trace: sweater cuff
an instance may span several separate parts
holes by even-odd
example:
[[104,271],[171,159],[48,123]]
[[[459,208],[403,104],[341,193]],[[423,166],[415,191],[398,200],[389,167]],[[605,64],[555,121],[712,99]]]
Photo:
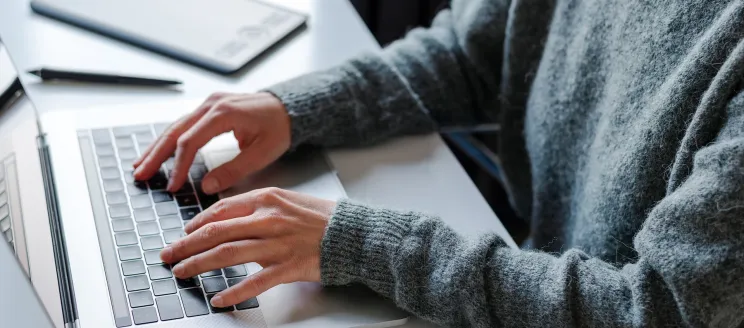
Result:
[[341,87],[338,82],[340,74],[329,72],[317,72],[300,76],[271,86],[263,90],[276,96],[284,105],[290,117],[291,125],[291,150],[323,134],[324,129],[328,128],[321,112],[335,103],[334,99],[338,98],[338,94],[342,92]]
[[345,199],[339,201],[330,220],[321,244],[321,284],[326,285],[345,285],[353,283],[363,283],[371,286],[392,285],[393,279],[391,264],[404,236],[410,231],[413,217],[388,210],[375,208],[355,203],[349,200]]

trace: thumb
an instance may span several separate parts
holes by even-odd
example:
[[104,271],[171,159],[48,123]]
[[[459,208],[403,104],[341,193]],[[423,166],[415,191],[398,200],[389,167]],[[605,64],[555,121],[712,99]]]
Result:
[[205,177],[202,182],[202,188],[205,193],[212,194],[222,191],[230,187],[248,175],[263,168],[270,163],[264,154],[263,157],[256,147],[249,147],[244,149],[233,159],[225,163],[210,171]]

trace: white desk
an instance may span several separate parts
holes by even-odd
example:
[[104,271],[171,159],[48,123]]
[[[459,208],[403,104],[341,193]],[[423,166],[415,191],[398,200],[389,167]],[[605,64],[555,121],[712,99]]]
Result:
[[[329,67],[362,52],[379,50],[379,46],[347,0],[278,0],[272,1],[311,14],[308,28],[249,70],[230,77],[222,76],[46,18],[32,14],[27,0],[3,0],[0,6],[0,34],[20,71],[43,66],[109,71],[117,70],[127,74],[172,77],[185,81],[182,93],[140,88],[79,85],[47,85],[39,83],[31,75],[22,76],[30,96],[40,111],[118,103],[143,103],[180,98],[202,98],[215,91],[248,92],[308,72]],[[516,246],[500,222],[447,147],[437,135],[403,138],[374,147],[357,150],[340,150],[331,152],[331,159],[338,171],[344,187],[351,198],[369,203],[403,209],[412,209],[437,214],[463,234],[472,235],[492,231],[504,237],[512,246]],[[430,325],[420,320],[414,320],[405,327],[426,327]]]

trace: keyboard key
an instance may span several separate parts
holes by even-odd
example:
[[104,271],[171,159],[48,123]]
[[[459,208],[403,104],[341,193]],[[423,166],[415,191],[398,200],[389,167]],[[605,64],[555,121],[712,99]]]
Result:
[[114,136],[118,137],[127,136],[138,133],[143,132],[150,132],[150,127],[147,125],[131,125],[127,126],[119,126],[112,128]]
[[125,277],[125,283],[127,291],[131,292],[136,291],[149,289],[149,281],[145,275],[137,275],[135,276]]
[[123,159],[120,161],[122,169],[123,168],[133,168],[134,160],[132,159]]
[[160,236],[156,235],[152,236],[142,237],[140,240],[141,245],[142,249],[147,251],[151,250],[162,249],[164,245]]
[[203,209],[207,209],[219,201],[219,197],[216,195],[205,195],[199,197],[200,202]]
[[160,250],[155,250],[153,251],[148,251],[144,252],[145,261],[147,265],[163,264],[161,263],[163,263],[161,259],[160,258]]
[[121,265],[123,275],[128,276],[142,274],[146,273],[145,272],[145,268],[144,263],[140,260],[133,260],[135,261],[130,261],[122,262]]
[[5,206],[7,203],[8,197],[6,192],[4,192],[0,194],[0,206]]
[[117,137],[115,141],[118,149],[120,150],[134,147],[134,143],[131,137],[127,136],[125,137]]
[[167,170],[169,170],[169,171],[173,169],[175,164],[175,159],[172,157],[168,159],[164,162],[164,164]]
[[170,244],[181,238],[185,236],[185,234],[182,229],[179,229],[175,230],[168,230],[163,232],[164,241],[166,244]]
[[135,138],[138,142],[142,143],[144,142],[146,143],[150,143],[154,141],[154,137],[150,130],[145,132],[138,132],[135,134]]
[[189,220],[193,219],[196,215],[200,213],[200,211],[198,207],[192,207],[188,208],[182,208],[180,212],[181,212],[181,216],[183,220]]
[[116,219],[111,221],[112,223],[112,228],[115,232],[130,231],[134,229],[133,221],[129,218],[125,218],[127,219]]
[[103,180],[103,184],[104,190],[107,193],[122,191],[124,187],[120,179],[109,179],[107,180]]
[[192,288],[190,289],[186,289],[179,292],[182,301],[186,316],[189,317],[204,315],[208,314],[209,312],[204,296],[200,288]]
[[156,298],[157,305],[158,311],[160,315],[161,320],[165,321],[170,320],[177,319],[185,317],[183,311],[181,308],[181,303],[177,295],[170,295]]
[[126,171],[124,175],[124,181],[129,185],[134,184],[135,182],[135,180],[133,176],[133,171]]
[[137,226],[137,230],[139,235],[141,236],[145,236],[156,235],[160,233],[160,231],[156,222],[144,222],[142,223],[138,223]]
[[125,193],[121,192],[113,192],[115,193],[110,193],[106,195],[106,199],[108,204],[110,205],[114,205],[127,204],[127,197]]
[[180,218],[178,216],[174,215],[169,215],[171,216],[166,216],[159,218],[161,229],[166,230],[180,228],[182,227]]
[[227,286],[224,278],[220,276],[217,277],[202,279],[202,283],[204,290],[207,294],[216,293],[221,291],[227,289]]
[[207,172],[207,170],[206,166],[198,164],[195,164],[190,168],[189,173],[193,180],[201,180]]
[[232,287],[232,286],[236,285],[246,279],[244,278],[246,277],[237,277],[239,278],[235,278],[227,279],[227,281],[228,287]]
[[191,183],[192,182],[186,181],[179,190],[176,191],[176,194],[179,195],[189,195],[194,193],[194,189]]
[[[0,218],[0,231],[10,231],[11,225],[11,219],[6,215],[1,217]],[[7,213],[7,206],[3,206],[2,208],[5,209],[4,213]],[[1,216],[3,214],[1,213],[0,213]]]
[[236,309],[232,306],[226,307],[217,308],[219,307],[213,307],[210,302],[214,295],[209,295],[208,293],[207,298],[207,302],[212,312],[213,313],[215,313],[230,312],[235,310]]
[[160,265],[148,266],[148,273],[151,280],[158,280],[162,279],[171,278],[173,277],[170,267],[167,265],[164,264]]
[[118,249],[118,251],[119,257],[121,261],[126,261],[130,260],[139,259],[141,258],[141,251],[139,247],[140,246],[126,246],[128,247],[123,247]]
[[157,213],[157,215],[161,217],[169,215],[173,215],[178,213],[178,209],[175,203],[171,202],[169,203],[159,203],[155,205],[155,209]]
[[138,142],[138,146],[139,148],[142,153],[149,148],[152,143],[153,142]]
[[119,158],[122,160],[132,160],[137,159],[138,155],[134,148],[125,148],[119,150]]
[[153,191],[152,194],[152,198],[155,203],[169,202],[173,200],[173,197],[168,193],[167,192]]
[[158,318],[157,313],[154,307],[150,306],[146,307],[137,308],[132,310],[133,321],[137,325],[152,323],[157,322]]
[[222,271],[219,269],[215,270],[214,270],[203,273],[200,276],[203,278],[215,276],[220,276],[222,275]]
[[102,168],[118,168],[118,162],[115,157],[111,156],[103,156],[99,157],[99,166]]
[[129,207],[126,205],[114,205],[109,207],[109,213],[111,218],[121,218],[130,217],[131,213]]
[[158,123],[153,125],[156,135],[159,136],[164,133],[167,128],[168,128],[169,124],[165,123]]
[[103,144],[95,147],[95,151],[97,156],[114,156],[115,152],[114,153],[114,148],[109,144]]
[[148,184],[151,190],[163,190],[167,187],[168,181],[168,180],[162,172],[161,172],[153,176],[149,181],[148,179]]
[[235,265],[237,266],[233,266],[225,268],[224,269],[225,277],[230,278],[241,276],[245,276],[247,275],[247,271],[244,265]]
[[177,291],[174,281],[171,279],[166,280],[160,280],[151,282],[153,292],[155,296],[159,296],[176,293]]
[[129,301],[132,308],[136,308],[146,306],[150,306],[154,304],[153,300],[153,296],[149,290],[135,292],[128,294]]
[[193,193],[191,194],[177,195],[176,198],[177,202],[180,207],[185,207],[194,206],[198,205],[197,199],[195,195]]
[[149,195],[145,194],[141,195],[136,195],[131,197],[131,204],[132,208],[138,209],[143,208],[151,208],[152,204],[151,200]]
[[134,217],[136,222],[140,222],[153,221],[157,218],[155,218],[155,214],[152,209],[153,208],[140,208],[134,210]]
[[191,288],[200,286],[200,284],[198,278],[194,277],[186,279],[184,279],[176,278],[176,282],[178,286],[179,289]]
[[194,164],[204,164],[204,160],[200,153],[197,153],[193,161]]
[[244,301],[236,305],[234,306],[236,306],[238,310],[243,310],[255,308],[258,308],[259,306],[258,300],[254,297]]
[[136,195],[147,194],[148,192],[145,184],[139,184],[136,180],[134,184],[128,184],[127,187],[127,191],[130,196]]
[[111,144],[111,138],[108,129],[96,129],[91,131],[94,143],[94,144],[99,145],[104,145]]
[[120,174],[119,170],[116,168],[107,167],[100,170],[102,179],[117,179],[117,180],[121,177]]
[[116,244],[117,246],[121,246],[136,245],[137,243],[137,237],[135,233],[133,232],[123,232],[121,233],[116,233],[115,236]]

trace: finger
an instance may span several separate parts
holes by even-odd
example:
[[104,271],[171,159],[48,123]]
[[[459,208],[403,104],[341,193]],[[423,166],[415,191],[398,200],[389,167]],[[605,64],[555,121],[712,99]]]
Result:
[[238,217],[251,215],[255,210],[255,202],[251,201],[251,194],[249,193],[222,199],[204,211],[200,213],[183,228],[187,235],[200,229],[206,224],[230,219]]
[[211,107],[207,107],[205,103],[194,112],[186,116],[169,127],[146,151],[137,161],[139,163],[134,173],[135,179],[142,181],[150,178],[159,170],[162,163],[170,157],[175,150],[175,146],[178,139],[181,135],[184,132],[205,114]]
[[157,142],[153,142],[148,145],[148,146],[142,153],[140,157],[136,159],[133,163],[133,166],[136,170],[152,150],[155,146]]
[[239,283],[215,295],[211,301],[212,306],[217,307],[225,307],[237,304],[241,302],[256,296],[280,284],[291,282],[291,268],[286,268],[282,266],[269,266],[256,273],[249,276]]
[[210,171],[205,177],[202,182],[202,188],[205,193],[212,194],[222,191],[230,187],[240,180],[244,178],[248,175],[265,167],[269,164],[271,159],[265,155],[266,152],[260,147],[256,146],[257,142],[253,142],[252,144],[246,147],[232,160],[219,166]]
[[179,278],[186,278],[195,276],[206,272],[244,263],[260,261],[274,257],[272,253],[272,248],[267,245],[268,241],[257,239],[249,239],[223,243],[216,246],[201,253],[197,254],[182,261],[173,268],[173,274]]
[[167,263],[174,263],[190,257],[205,251],[223,243],[247,238],[254,234],[251,231],[251,224],[250,220],[231,220],[227,221],[214,222],[204,226],[199,230],[180,239],[174,242],[163,249],[160,254],[162,260]]
[[215,105],[211,110],[178,138],[176,145],[176,154],[174,162],[174,168],[167,187],[167,191],[174,192],[181,187],[188,177],[189,170],[198,150],[208,143],[213,138],[232,129],[233,123],[229,117],[231,114],[224,112],[219,112],[215,110],[219,105]]

